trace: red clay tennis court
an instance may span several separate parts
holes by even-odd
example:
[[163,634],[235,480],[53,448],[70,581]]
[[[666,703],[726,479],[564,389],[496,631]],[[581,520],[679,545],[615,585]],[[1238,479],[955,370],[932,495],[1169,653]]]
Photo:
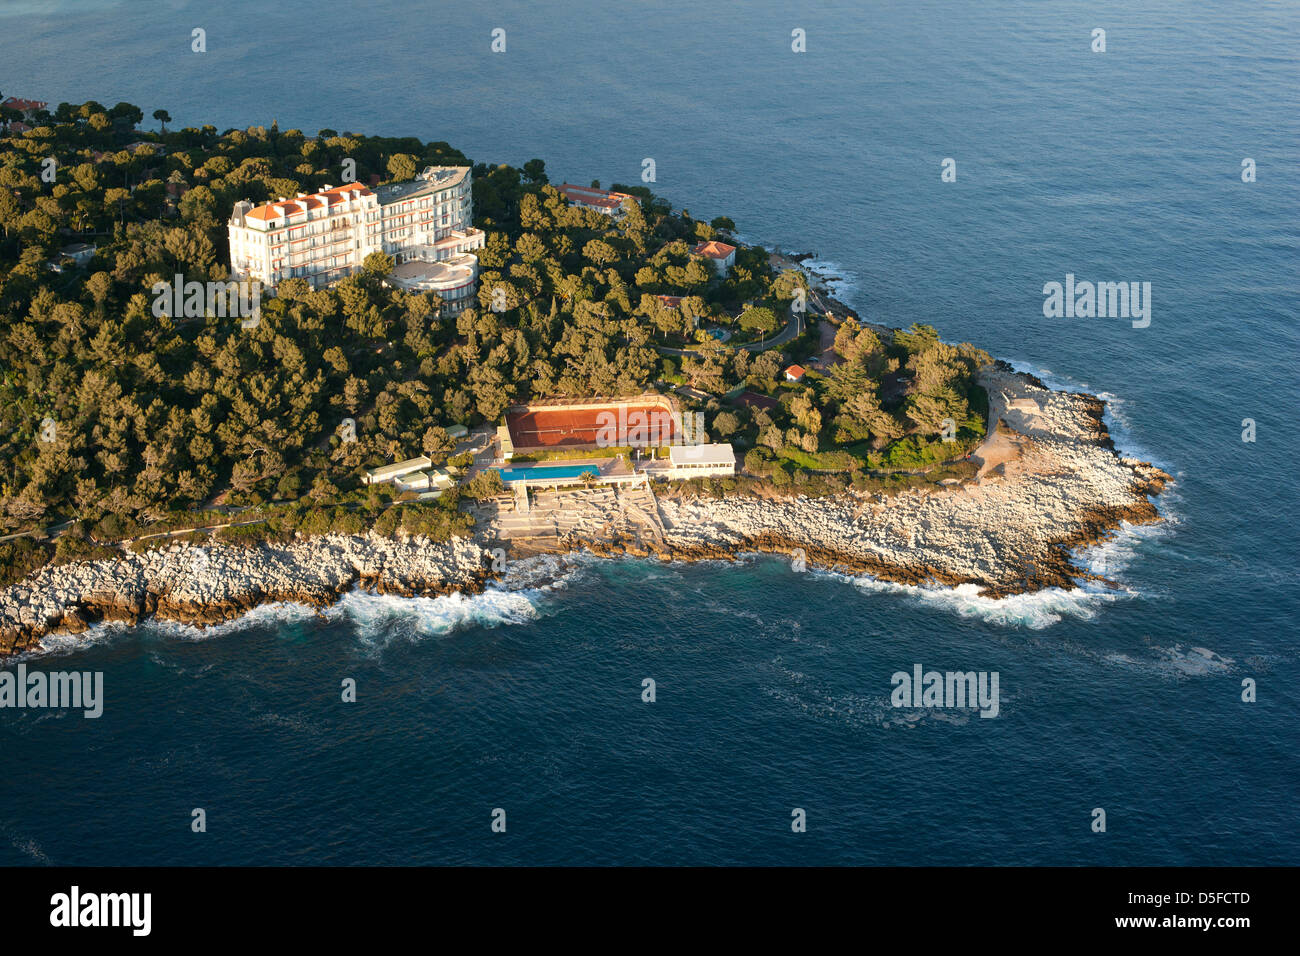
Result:
[[[645,444],[652,428],[656,429],[655,437],[660,444],[667,443],[678,435],[678,426],[664,405],[640,402],[577,408],[554,407],[507,413],[506,420],[515,449],[596,446],[598,432],[610,419],[601,417],[603,413],[613,413],[618,425],[618,434],[614,445]],[[636,442],[628,442],[628,431],[637,437],[638,425],[643,439]]]

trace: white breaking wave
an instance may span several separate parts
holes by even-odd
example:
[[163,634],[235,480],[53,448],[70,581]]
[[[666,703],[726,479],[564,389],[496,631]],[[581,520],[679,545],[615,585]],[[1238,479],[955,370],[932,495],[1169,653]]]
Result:
[[1103,653],[1100,657],[1106,664],[1138,669],[1154,673],[1165,679],[1179,681],[1196,678],[1229,674],[1237,669],[1238,662],[1233,658],[1223,656],[1212,650],[1204,647],[1186,647],[1180,643],[1171,647],[1153,646],[1149,649],[1150,657],[1135,658],[1127,653],[1118,651]]
[[34,862],[46,866],[52,865],[52,861],[35,839],[18,835],[12,835],[9,842],[13,849]]
[[136,625],[123,621],[102,621],[92,624],[81,634],[57,633],[45,635],[37,648],[14,657],[14,662],[36,657],[59,656],[82,652],[93,646],[112,642],[125,632],[137,627],[146,632],[170,638],[188,641],[199,641],[225,636],[255,626],[280,625],[310,620],[320,613],[310,606],[289,602],[277,602],[258,606],[229,621],[203,627],[150,616]]
[[[861,279],[856,273],[844,268],[841,264],[813,254],[797,264],[819,285],[825,288],[831,296],[851,307],[861,311],[858,304],[854,302],[861,285]],[[773,244],[737,233],[734,238],[745,245],[761,247],[770,250],[776,248]],[[796,251],[781,249],[783,255],[789,256],[801,254]]]
[[867,575],[855,576],[823,571],[814,572],[848,582],[865,591],[903,595],[933,607],[1001,626],[1044,629],[1067,618],[1091,620],[1104,606],[1143,595],[1140,591],[1124,582],[1122,575],[1141,555],[1142,550],[1169,533],[1169,524],[1175,521],[1140,526],[1123,521],[1108,539],[1073,553],[1075,563],[1087,571],[1106,578],[1118,586],[1112,587],[1091,581],[1082,581],[1076,589],[1053,587],[1034,592],[998,598],[983,597],[977,584],[965,584],[954,587],[909,585],[881,580]]
[[510,591],[525,590],[551,591],[564,589],[585,576],[595,557],[587,552],[559,555],[543,554],[523,559],[509,561],[499,583],[500,588]]
[[830,295],[847,305],[854,308],[858,307],[854,301],[860,288],[860,278],[852,272],[843,268],[839,263],[817,257],[802,261],[801,266],[816,280],[827,289]]
[[6,663],[15,663],[48,656],[65,656],[83,651],[92,646],[110,643],[131,626],[125,622],[116,621],[112,622],[99,622],[91,625],[80,634],[62,633],[54,633],[43,636],[37,646],[7,659]]
[[852,576],[834,572],[816,571],[816,573],[850,583],[864,591],[902,595],[963,617],[976,618],[991,624],[1042,629],[1058,623],[1066,617],[1088,620],[1093,618],[1102,606],[1137,595],[1128,589],[1117,590],[1089,583],[1073,590],[1054,587],[1031,593],[995,598],[982,596],[978,585],[965,584],[952,588],[910,585],[884,581],[868,576]]
[[488,627],[530,623],[540,616],[536,602],[536,591],[512,591],[490,588],[480,594],[467,596],[459,593],[434,597],[402,597],[357,590],[348,593],[335,605],[323,612],[325,617],[335,620],[348,620],[367,643],[384,642],[394,637],[418,638],[443,636],[458,628],[471,626]]
[[271,626],[286,625],[313,620],[322,613],[311,606],[292,602],[275,602],[257,606],[229,621],[202,627],[164,619],[150,618],[141,624],[145,629],[165,636],[190,641],[196,641],[225,636],[256,626]]
[[1077,551],[1074,555],[1076,563],[1093,573],[1112,579],[1124,571],[1139,557],[1143,546],[1164,537],[1169,533],[1171,525],[1177,524],[1177,519],[1169,515],[1161,514],[1165,521],[1156,524],[1136,525],[1123,521],[1107,540]]
[[492,627],[528,623],[541,617],[540,599],[549,592],[563,590],[584,574],[592,558],[584,555],[542,555],[508,562],[502,580],[478,594],[455,593],[433,597],[388,595],[357,587],[343,595],[335,604],[320,610],[308,606],[285,602],[263,605],[230,622],[205,629],[158,621],[157,626],[168,628],[186,639],[200,639],[252,626],[293,623],[318,618],[331,622],[348,621],[362,637],[385,640],[398,635],[410,638],[444,635],[461,627]]
[[[229,621],[202,627],[176,621],[150,617],[135,626],[167,638],[188,641],[202,641],[222,637],[254,627],[276,628],[318,620],[352,622],[360,633],[374,632],[412,637],[443,635],[459,627],[476,626],[490,627],[531,622],[540,617],[538,599],[547,593],[563,590],[584,576],[596,556],[579,554],[571,555],[542,555],[509,563],[501,582],[474,596],[458,593],[430,598],[384,595],[358,588],[343,595],[333,606],[323,609],[293,602],[264,603]],[[61,633],[46,635],[37,647],[13,657],[13,662],[82,652],[91,646],[109,643],[134,626],[122,621],[104,621],[93,624],[80,634]]]

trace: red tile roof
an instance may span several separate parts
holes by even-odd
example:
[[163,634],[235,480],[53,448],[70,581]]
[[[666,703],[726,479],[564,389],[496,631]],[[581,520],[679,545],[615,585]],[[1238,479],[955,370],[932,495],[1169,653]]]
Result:
[[14,97],[8,97],[0,105],[25,112],[43,109],[48,105],[46,102],[30,100]]
[[692,249],[692,254],[720,260],[725,259],[736,251],[736,247],[716,240],[702,242]]
[[572,202],[604,208],[619,208],[625,200],[631,197],[626,194],[607,191],[592,187],[585,187],[566,183],[559,186],[557,190],[567,199]]
[[803,367],[797,364],[793,364],[784,371],[786,375],[791,376],[797,380],[801,378],[805,375],[806,371]]
[[681,296],[659,295],[655,297],[666,306],[672,308],[677,308],[681,305],[682,298]]
[[282,202],[269,203],[258,207],[247,213],[248,217],[265,221],[290,215],[305,209],[309,210],[336,204],[352,197],[353,194],[363,197],[373,195],[370,189],[358,183],[351,183],[300,198],[286,200]]

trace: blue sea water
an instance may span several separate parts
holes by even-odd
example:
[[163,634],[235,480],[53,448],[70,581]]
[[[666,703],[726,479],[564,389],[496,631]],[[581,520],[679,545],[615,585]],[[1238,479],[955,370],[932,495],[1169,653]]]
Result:
[[[565,3],[118,3],[87,0],[0,8],[0,90],[52,102],[92,99],[168,109],[176,122],[337,129],[448,140],[479,162],[545,160],[553,181],[637,182],[644,157],[655,159],[658,192],[698,216],[731,215],[747,239],[815,253],[845,300],[877,322],[927,322],[1051,380],[1107,397],[1118,446],[1166,467],[1178,480],[1160,502],[1165,524],[1126,531],[1085,558],[1125,583],[1125,591],[1051,592],[999,602],[795,571],[776,558],[684,566],[588,559],[552,571],[557,584],[427,601],[354,594],[327,614],[277,606],[205,633],[162,624],[97,628],[90,642],[59,641],[34,667],[104,671],[106,713],[0,712],[0,863],[519,863],[1230,864],[1299,862],[1295,522],[1297,299],[1300,283],[1300,4],[935,2]],[[891,673],[924,668],[999,672],[1000,716],[891,708]],[[1042,285],[1066,277],[1152,283],[1151,327],[1116,319],[1044,319]],[[208,53],[190,52],[193,28],[207,30]],[[807,810],[808,832],[790,832],[794,807]],[[345,677],[357,680],[357,703],[339,702]],[[190,832],[194,807],[207,810],[207,833]],[[1241,702],[1243,678],[1258,681],[1258,702]],[[807,31],[807,53],[791,53],[792,29]],[[957,182],[940,182],[942,159],[956,159]],[[1107,52],[1090,52],[1093,28],[1106,29]],[[1091,832],[1093,808],[1107,810],[1107,832]],[[1257,421],[1258,441],[1241,442],[1242,419]],[[489,830],[496,807],[507,810],[507,833]],[[1241,181],[1242,159],[1256,160],[1258,181]],[[496,27],[506,29],[506,53],[489,51]],[[641,701],[645,677],[656,680],[656,702]]]

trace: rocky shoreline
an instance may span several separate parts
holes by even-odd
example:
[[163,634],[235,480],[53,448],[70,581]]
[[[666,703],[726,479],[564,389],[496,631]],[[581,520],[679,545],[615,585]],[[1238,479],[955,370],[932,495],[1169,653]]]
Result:
[[982,374],[990,394],[992,422],[1001,422],[1012,437],[986,443],[975,453],[984,477],[952,487],[909,490],[894,496],[847,494],[832,498],[793,498],[775,502],[754,498],[660,500],[664,527],[664,543],[639,541],[629,533],[612,540],[568,540],[569,547],[582,545],[600,554],[654,555],[673,560],[727,559],[743,553],[760,552],[802,556],[807,565],[903,584],[952,587],[973,583],[984,597],[999,598],[1055,587],[1070,591],[1083,579],[1115,585],[1077,565],[1075,552],[1108,539],[1122,524],[1143,525],[1162,520],[1152,500],[1172,478],[1151,464],[1118,455],[1103,420],[1104,402],[1090,395],[1050,391],[1038,380],[1000,363]]
[[151,615],[200,627],[228,621],[261,604],[288,601],[321,608],[357,586],[400,596],[480,592],[495,577],[494,549],[504,544],[510,559],[531,553],[585,550],[598,554],[628,554],[684,561],[729,558],[752,551],[802,556],[807,565],[904,584],[949,586],[976,584],[984,596],[996,598],[1054,587],[1070,589],[1095,576],[1075,565],[1074,552],[1109,537],[1122,523],[1147,524],[1161,519],[1152,501],[1171,477],[1150,464],[1119,455],[1103,421],[1104,403],[1093,396],[1047,390],[1039,380],[998,362],[980,373],[990,398],[990,437],[975,454],[979,477],[953,486],[907,490],[891,497],[848,492],[833,498],[683,497],[665,493],[657,501],[661,530],[652,535],[613,504],[594,507],[592,520],[547,543],[500,541],[499,525],[483,519],[473,537],[445,541],[333,535],[259,547],[173,545],[163,550],[42,569],[15,586],[0,590],[0,657],[36,649],[48,633],[79,633],[101,619],[135,623]]
[[368,536],[331,535],[303,540],[286,546],[265,545],[256,547],[176,545],[142,554],[127,552],[120,559],[84,562],[42,569],[17,585],[0,591],[0,657],[34,649],[48,633],[80,633],[98,621],[123,621],[134,624],[150,616],[201,627],[231,621],[261,604],[291,602],[318,608],[328,607],[355,586],[407,597],[480,592],[492,574],[492,554],[474,541],[462,538],[439,544],[417,536],[403,540]]

